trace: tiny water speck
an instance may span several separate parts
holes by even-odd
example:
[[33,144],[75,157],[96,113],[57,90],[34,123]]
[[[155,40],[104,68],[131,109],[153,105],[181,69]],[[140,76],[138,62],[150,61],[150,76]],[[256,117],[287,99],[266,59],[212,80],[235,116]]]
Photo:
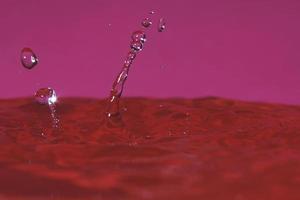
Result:
[[129,68],[132,63],[132,59],[127,58],[124,62],[124,67],[128,68],[128,66]]
[[127,55],[127,59],[134,60],[135,56],[136,58],[136,53],[134,51],[130,51]]
[[32,50],[31,48],[23,48],[21,52],[21,62],[24,67],[28,69],[31,69],[35,67],[38,63],[38,59],[36,55]]
[[150,27],[152,24],[152,22],[150,18],[145,18],[142,22],[142,26],[146,28]]
[[166,23],[164,18],[160,18],[158,25],[158,32],[163,32],[164,31],[166,27]]

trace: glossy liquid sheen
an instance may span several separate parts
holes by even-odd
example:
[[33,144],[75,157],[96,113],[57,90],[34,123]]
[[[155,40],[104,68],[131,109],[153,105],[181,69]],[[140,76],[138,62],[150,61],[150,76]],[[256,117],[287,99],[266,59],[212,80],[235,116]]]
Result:
[[20,99],[0,100],[0,199],[20,199],[24,200],[41,199],[146,199],[222,199],[230,200],[300,199],[300,107],[268,104],[251,103],[214,98],[192,99],[160,99],[128,98],[121,101],[121,118],[111,119],[106,117],[107,100],[76,98],[61,99],[57,105],[57,114],[60,120],[59,127],[53,128],[48,106],[38,104],[32,99]]

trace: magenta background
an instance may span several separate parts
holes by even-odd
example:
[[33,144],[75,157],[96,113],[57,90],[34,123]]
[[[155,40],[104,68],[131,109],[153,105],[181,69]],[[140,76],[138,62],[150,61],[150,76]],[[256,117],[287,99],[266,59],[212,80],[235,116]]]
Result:
[[[300,104],[300,1],[276,0],[219,0],[193,1],[189,0],[157,1],[134,0],[130,1],[114,0],[107,1],[93,0],[0,0],[0,23],[1,27],[0,38],[1,98],[32,95],[39,87],[52,86],[60,96],[83,96],[106,97],[113,81],[121,67],[128,48],[130,33],[138,28],[141,20],[152,10],[156,11],[155,24],[159,16],[166,17],[167,28],[164,33],[156,33],[156,26],[148,33],[148,40],[143,51],[138,56],[129,76],[124,94],[130,96],[171,97],[175,96],[184,97],[219,96],[247,100]],[[35,69],[28,71],[20,65],[19,54],[22,47],[31,47],[39,57],[40,63]]]

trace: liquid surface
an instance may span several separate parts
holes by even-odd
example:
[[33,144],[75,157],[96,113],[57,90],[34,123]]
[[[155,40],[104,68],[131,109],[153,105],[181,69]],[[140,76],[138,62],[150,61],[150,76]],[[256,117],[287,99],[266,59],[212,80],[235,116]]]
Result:
[[214,98],[192,99],[165,99],[167,100],[138,98],[122,99],[121,106],[122,121],[107,121],[106,113],[107,100],[71,98],[59,100],[56,107],[60,122],[58,127],[53,127],[48,105],[39,105],[33,99],[20,99],[0,100],[0,199],[12,200],[19,199],[25,200],[46,199],[160,199],[224,199],[229,200],[300,199],[300,107],[270,104],[251,103]]

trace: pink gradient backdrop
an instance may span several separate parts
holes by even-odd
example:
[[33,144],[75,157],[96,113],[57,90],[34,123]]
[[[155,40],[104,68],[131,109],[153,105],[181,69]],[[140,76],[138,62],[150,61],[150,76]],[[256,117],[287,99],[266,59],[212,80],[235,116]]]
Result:
[[[151,10],[156,11],[154,25],[160,16],[165,17],[167,22],[166,32],[158,33],[154,29],[148,32],[148,40],[142,53],[138,56],[129,76],[124,94],[130,96],[171,97],[175,96],[184,97],[218,96],[248,100],[300,104],[300,1],[280,0],[190,0],[156,1],[134,0],[129,1],[115,0],[105,1],[93,0],[0,0],[0,50],[1,98],[32,95],[39,87],[52,86],[60,96],[83,96],[106,97],[113,81],[121,67],[128,48],[130,33],[139,28],[141,19]],[[31,47],[40,58],[40,64],[29,72],[20,65],[19,54],[22,47]]]

